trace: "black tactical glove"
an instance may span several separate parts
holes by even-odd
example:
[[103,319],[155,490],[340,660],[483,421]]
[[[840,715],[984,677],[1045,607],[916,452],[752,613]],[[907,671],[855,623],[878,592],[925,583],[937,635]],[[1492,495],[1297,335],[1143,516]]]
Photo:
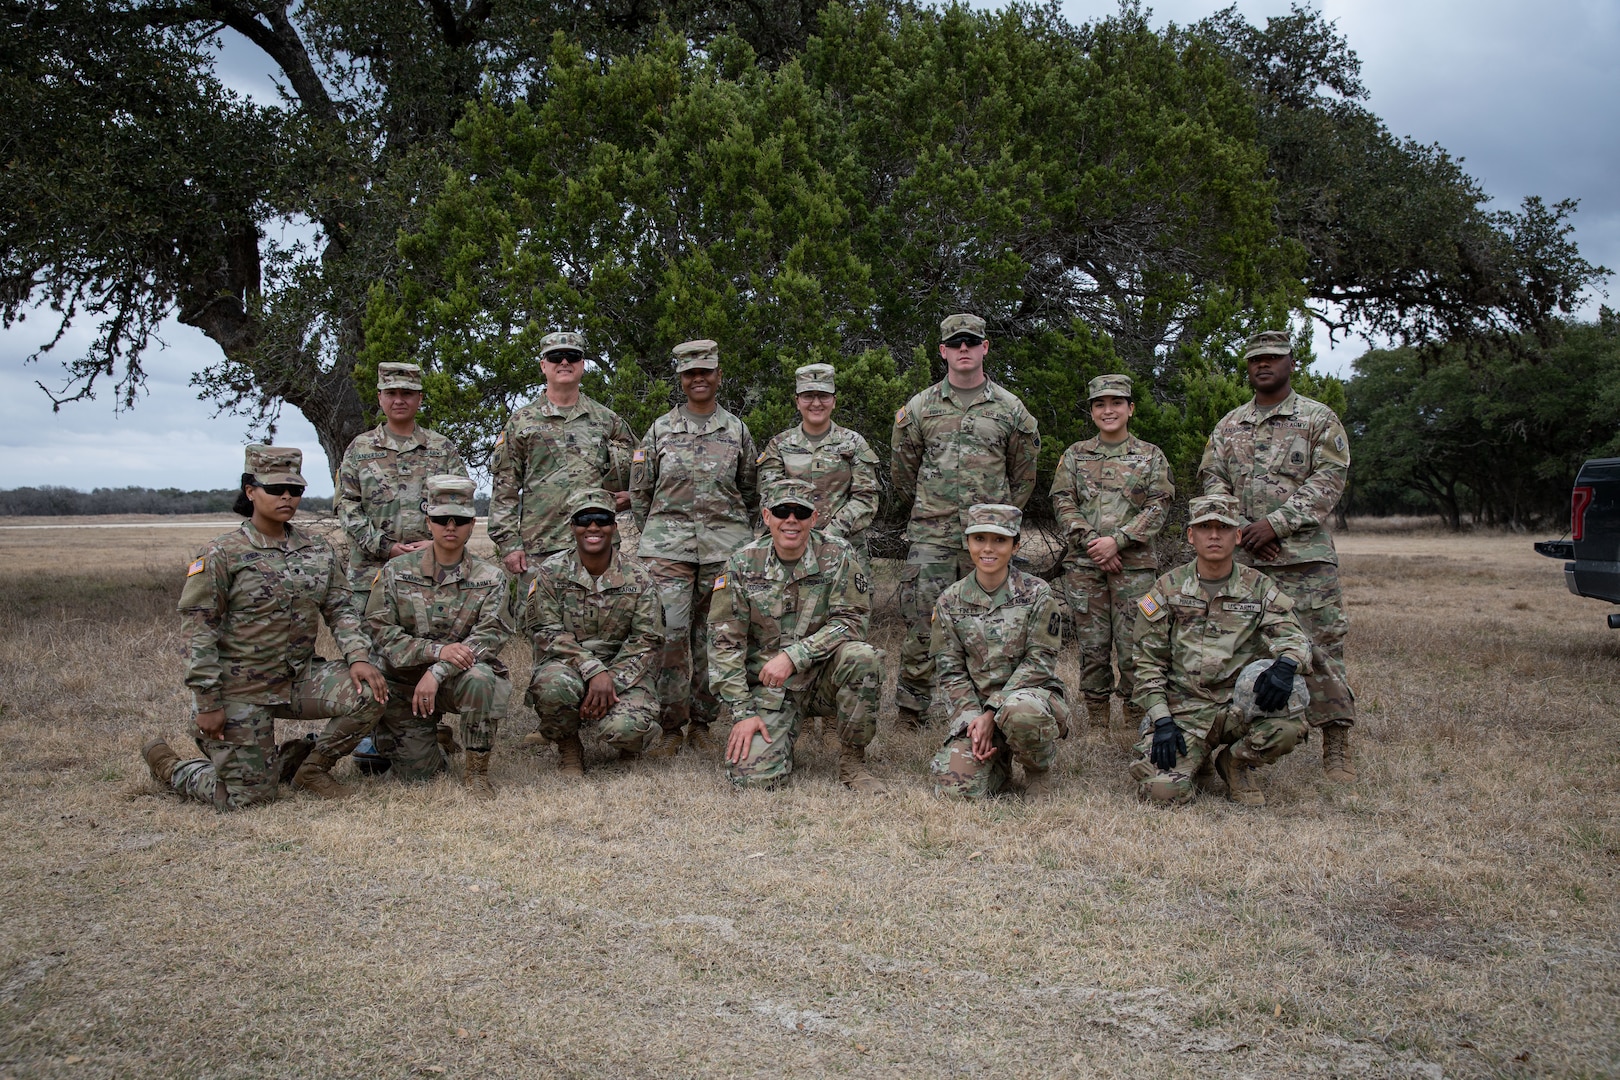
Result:
[[1161,771],[1168,772],[1174,768],[1178,755],[1185,755],[1188,750],[1183,734],[1172,718],[1164,717],[1156,721],[1152,745],[1149,757],[1152,764]]
[[1255,704],[1260,711],[1269,713],[1278,711],[1286,705],[1292,692],[1297,662],[1288,658],[1282,658],[1275,661],[1258,679],[1255,686]]

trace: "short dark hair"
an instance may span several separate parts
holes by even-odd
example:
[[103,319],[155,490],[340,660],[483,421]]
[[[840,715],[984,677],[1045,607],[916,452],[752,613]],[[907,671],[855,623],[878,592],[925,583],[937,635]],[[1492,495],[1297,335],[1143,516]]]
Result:
[[244,489],[248,486],[258,486],[255,475],[251,473],[242,473],[240,482],[232,509],[237,514],[244,517],[252,517],[254,508]]

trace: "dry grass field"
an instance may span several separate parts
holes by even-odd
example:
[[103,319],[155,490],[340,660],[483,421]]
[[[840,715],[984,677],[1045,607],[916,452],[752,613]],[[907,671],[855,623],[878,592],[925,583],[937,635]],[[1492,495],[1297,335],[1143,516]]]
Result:
[[[474,804],[450,781],[413,788],[367,780],[363,797],[329,805],[299,794],[256,812],[223,816],[158,792],[137,753],[144,732],[186,742],[180,640],[173,609],[187,555],[215,529],[0,531],[0,921],[0,1077],[932,1075],[1175,1076],[1609,1076],[1620,1074],[1620,635],[1604,628],[1605,606],[1566,594],[1558,564],[1531,553],[1528,537],[1349,534],[1341,539],[1352,615],[1351,674],[1363,707],[1357,785],[1324,785],[1315,740],[1265,777],[1270,806],[1247,812],[1214,797],[1175,812],[1138,806],[1129,790],[1125,733],[1077,732],[1064,746],[1055,798],[974,806],[936,803],[927,793],[926,762],[936,737],[880,731],[874,766],[900,789],[885,800],[861,800],[836,786],[834,752],[807,734],[796,785],[782,793],[731,793],[712,760],[593,765],[584,783],[561,781],[551,756],[518,748],[534,717],[518,707],[500,734],[493,804]],[[875,630],[893,656],[899,619],[885,612]],[[521,680],[528,650],[515,644],[507,657]]]

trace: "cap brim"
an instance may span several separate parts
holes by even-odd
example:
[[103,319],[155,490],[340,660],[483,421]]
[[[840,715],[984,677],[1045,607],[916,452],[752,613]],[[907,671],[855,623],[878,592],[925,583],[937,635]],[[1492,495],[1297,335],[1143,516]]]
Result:
[[720,366],[718,359],[683,360],[677,367],[677,374],[692,370],[713,370]]
[[261,486],[269,484],[294,484],[308,487],[307,482],[303,476],[296,472],[282,472],[270,473],[255,473],[255,481]]
[[793,497],[780,500],[777,500],[766,505],[765,509],[772,509],[777,506],[794,506],[814,511],[816,509],[813,503],[804,501],[797,497]]
[[439,504],[426,507],[424,512],[428,516],[448,516],[477,517],[476,508],[462,504]]
[[1007,526],[994,524],[969,525],[964,531],[964,535],[971,535],[979,533],[988,533],[1016,538],[1019,534]]
[[1291,347],[1273,346],[1265,346],[1247,350],[1244,357],[1245,361],[1265,356],[1289,356],[1292,351]]
[[796,390],[796,394],[816,392],[831,394],[836,394],[835,385],[824,383],[805,384]]
[[1088,399],[1088,403],[1096,401],[1100,398],[1109,397],[1117,397],[1129,401],[1133,401],[1133,395],[1129,393],[1122,393],[1114,390],[1110,390],[1091,395]]
[[1204,514],[1189,520],[1188,525],[1190,526],[1210,521],[1216,521],[1234,527],[1239,528],[1243,527],[1241,522],[1235,519],[1219,514]]
[[423,388],[420,382],[395,379],[378,382],[378,391],[392,389],[405,389],[420,392]]

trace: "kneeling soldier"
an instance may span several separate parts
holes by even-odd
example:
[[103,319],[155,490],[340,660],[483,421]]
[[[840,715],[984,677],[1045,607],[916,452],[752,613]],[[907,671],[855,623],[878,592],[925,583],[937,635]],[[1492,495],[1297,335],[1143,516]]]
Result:
[[[1212,763],[1227,784],[1229,798],[1245,805],[1265,805],[1251,770],[1289,753],[1305,733],[1303,676],[1309,673],[1311,644],[1293,613],[1293,603],[1266,574],[1233,561],[1242,528],[1236,499],[1224,494],[1191,499],[1188,537],[1197,559],[1159,577],[1150,591],[1139,601],[1135,629],[1135,705],[1145,713],[1137,750],[1143,756],[1129,768],[1143,798],[1170,803],[1190,801],[1195,795],[1195,778]],[[1271,661],[1253,687],[1253,705],[1233,701],[1242,671],[1256,661]]]
[[1010,756],[1024,767],[1026,796],[1047,792],[1058,739],[1068,735],[1070,711],[1056,666],[1061,643],[1061,607],[1048,582],[1010,566],[1018,547],[1022,512],[1010,504],[979,504],[969,507],[964,539],[974,571],[946,589],[934,607],[932,648],[939,688],[948,702],[951,733],[931,764],[936,793],[983,799],[1004,791],[1010,776]]
[[374,744],[390,760],[394,774],[404,779],[425,779],[447,767],[436,729],[441,712],[454,711],[461,715],[466,785],[477,798],[492,797],[488,768],[494,737],[511,695],[507,670],[497,655],[515,631],[509,614],[508,579],[503,569],[464,550],[475,524],[474,482],[464,477],[438,474],[424,483],[424,508],[432,538],[430,547],[393,558],[377,575],[365,614],[391,692]]
[[653,681],[664,640],[663,610],[656,582],[643,562],[615,548],[616,520],[614,496],[603,489],[577,491],[567,504],[575,549],[555,553],[540,563],[529,589],[523,622],[532,639],[534,663],[527,699],[539,718],[539,732],[524,738],[525,746],[556,742],[559,771],[572,777],[584,776],[581,722],[598,723],[597,738],[626,757],[637,755],[658,740],[660,706]]
[[734,724],[726,745],[726,774],[737,787],[771,787],[786,780],[793,768],[793,748],[803,715],[836,715],[840,745],[839,781],[862,794],[883,794],[886,786],[865,768],[865,750],[875,734],[882,674],[877,650],[866,642],[871,586],[853,548],[841,538],[814,531],[816,489],[804,480],[785,477],[764,490],[762,515],[769,534],[733,552],[714,587],[709,623],[710,684],[720,700],[730,706]]

